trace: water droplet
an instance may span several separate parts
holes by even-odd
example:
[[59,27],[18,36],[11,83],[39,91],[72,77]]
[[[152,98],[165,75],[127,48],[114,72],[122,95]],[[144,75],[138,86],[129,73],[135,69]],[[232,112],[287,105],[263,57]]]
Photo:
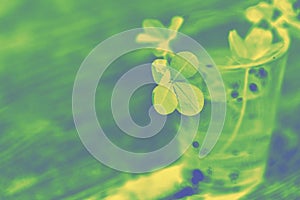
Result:
[[249,72],[249,74],[255,74],[256,72],[256,70],[254,69],[250,69]]
[[196,141],[195,140],[192,144],[194,148],[198,148],[199,147],[199,143]]
[[264,78],[267,77],[268,73],[264,68],[260,68],[258,72],[258,74],[260,78]]
[[204,178],[204,176],[201,170],[197,169],[195,169],[195,171],[194,169],[192,173],[193,175],[193,179],[194,177],[197,182],[198,180],[198,182],[203,180]]
[[182,189],[174,195],[175,200],[176,199],[179,199],[187,196],[191,196],[191,195],[195,194],[195,193],[192,187],[186,187]]
[[256,92],[258,89],[257,85],[255,83],[251,83],[249,86],[249,87],[252,92]]
[[237,98],[239,94],[237,91],[232,91],[231,95],[232,97],[233,98]]
[[234,171],[232,172],[228,175],[228,176],[232,182],[235,182],[239,177],[239,171]]
[[237,82],[233,83],[232,82],[232,87],[235,91],[236,90],[239,88],[240,84]]
[[213,173],[213,171],[211,167],[210,166],[207,170],[207,174],[210,175],[214,174]]

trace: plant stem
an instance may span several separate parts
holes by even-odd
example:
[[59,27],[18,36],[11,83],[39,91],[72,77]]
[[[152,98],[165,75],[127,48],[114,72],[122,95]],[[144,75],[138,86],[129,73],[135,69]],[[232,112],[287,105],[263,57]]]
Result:
[[245,70],[244,86],[243,89],[243,96],[242,107],[240,113],[240,115],[234,130],[231,136],[228,140],[228,141],[225,146],[221,149],[221,152],[223,152],[227,150],[227,149],[234,140],[236,137],[238,133],[241,126],[242,122],[244,118],[246,107],[247,101],[246,97],[247,91],[248,82],[249,70],[247,67]]

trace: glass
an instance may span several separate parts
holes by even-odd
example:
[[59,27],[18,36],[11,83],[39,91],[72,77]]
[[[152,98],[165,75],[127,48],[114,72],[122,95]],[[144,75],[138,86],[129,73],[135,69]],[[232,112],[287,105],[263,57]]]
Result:
[[[225,199],[238,199],[244,196],[250,192],[263,181],[263,177],[268,157],[268,151],[274,125],[274,120],[276,116],[276,109],[277,101],[280,91],[286,64],[287,51],[289,44],[289,39],[284,29],[275,29],[279,39],[284,42],[283,47],[276,52],[259,62],[254,62],[247,64],[226,64],[231,62],[229,58],[230,53],[228,50],[227,43],[221,40],[227,40],[228,32],[231,28],[232,24],[213,28],[205,32],[199,34],[199,41],[207,50],[214,60],[222,75],[226,91],[227,99],[227,109],[226,118],[223,131],[217,143],[211,152],[205,157],[201,159],[194,158],[198,148],[192,147],[187,153],[188,164],[187,168],[196,168],[201,170],[204,175],[204,180],[195,185],[200,192],[190,197],[190,199]],[[201,143],[204,138],[207,124],[206,119],[210,119],[207,115],[208,111],[204,110],[201,119],[198,136],[195,141]],[[204,37],[209,35],[209,39],[202,43]],[[209,106],[209,99],[206,99],[206,106]]]

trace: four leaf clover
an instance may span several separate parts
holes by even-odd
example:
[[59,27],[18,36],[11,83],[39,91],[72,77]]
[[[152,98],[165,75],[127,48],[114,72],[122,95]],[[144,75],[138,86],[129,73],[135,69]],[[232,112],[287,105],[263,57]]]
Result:
[[154,81],[158,84],[154,89],[152,94],[153,98],[153,103],[155,110],[159,113],[163,115],[169,114],[173,112],[177,109],[181,114],[188,116],[192,116],[198,114],[202,109],[204,105],[204,97],[202,91],[197,87],[189,83],[186,79],[191,77],[197,73],[196,67],[200,64],[196,56],[189,52],[179,52],[177,55],[173,56],[169,68],[168,61],[164,59],[159,59],[155,60],[152,64],[152,73]]

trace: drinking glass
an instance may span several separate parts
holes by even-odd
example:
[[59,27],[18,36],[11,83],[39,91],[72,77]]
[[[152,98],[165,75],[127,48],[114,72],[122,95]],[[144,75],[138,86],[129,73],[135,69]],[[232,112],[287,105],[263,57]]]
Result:
[[[273,29],[273,35],[277,34],[277,39],[283,42],[283,46],[277,51],[258,61],[254,61],[244,64],[232,62],[227,42],[228,31],[238,24],[232,23],[227,25],[221,25],[202,32],[198,36],[198,41],[204,46],[215,62],[223,78],[227,99],[227,107],[226,118],[223,130],[216,144],[211,152],[205,157],[200,159],[195,157],[198,152],[198,148],[192,147],[187,151],[185,163],[188,163],[187,169],[198,169],[204,174],[204,179],[198,183],[193,183],[198,193],[189,197],[189,199],[238,199],[244,196],[250,192],[264,180],[264,174],[268,157],[269,144],[271,140],[272,133],[275,123],[277,105],[286,64],[287,52],[289,45],[289,40],[286,30],[279,27]],[[209,109],[209,97],[205,101],[205,108],[201,116],[199,131],[195,142],[201,143],[204,139],[207,126],[206,120]],[[192,80],[196,84],[203,89],[203,82]],[[244,27],[242,22],[238,27]],[[190,179],[196,178],[190,175]]]

